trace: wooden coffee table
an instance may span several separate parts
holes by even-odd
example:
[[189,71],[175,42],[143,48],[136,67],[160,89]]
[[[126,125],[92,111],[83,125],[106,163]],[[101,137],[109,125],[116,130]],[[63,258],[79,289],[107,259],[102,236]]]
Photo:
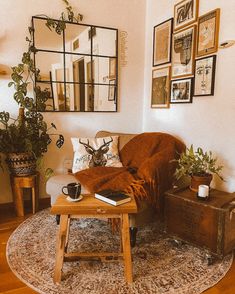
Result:
[[[60,195],[51,209],[51,214],[60,215],[60,224],[57,237],[55,269],[54,276],[54,283],[60,283],[61,279],[63,263],[65,261],[72,261],[83,258],[95,258],[99,257],[103,261],[113,259],[114,261],[123,260],[124,262],[125,277],[127,282],[131,283],[133,281],[132,274],[132,266],[131,253],[129,229],[129,213],[137,213],[137,207],[134,198],[129,202],[119,206],[113,206],[97,199],[92,195],[83,195],[83,199],[78,202],[71,202],[67,201],[65,195]],[[80,253],[76,252],[68,253],[67,249],[69,237],[70,220],[73,218],[119,218],[121,222],[121,237],[120,252],[110,253],[103,252],[91,253]]]

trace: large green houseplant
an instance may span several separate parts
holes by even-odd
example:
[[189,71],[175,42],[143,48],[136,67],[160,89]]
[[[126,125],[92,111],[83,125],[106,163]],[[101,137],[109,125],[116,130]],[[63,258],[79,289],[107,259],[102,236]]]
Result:
[[[57,127],[52,122],[48,128],[43,116],[39,111],[44,111],[46,102],[50,97],[48,89],[42,91],[39,86],[35,86],[35,79],[40,79],[40,71],[35,67],[32,54],[38,50],[33,45],[33,28],[29,26],[29,36],[25,37],[28,44],[28,50],[24,52],[20,63],[12,68],[12,72],[11,76],[12,80],[7,86],[14,87],[15,92],[13,97],[19,106],[19,113],[18,117],[14,118],[7,112],[4,111],[0,112],[0,153],[5,154],[11,173],[22,175],[30,174],[35,172],[36,162],[40,162],[43,154],[47,152],[47,147],[52,141],[51,136],[56,135],[58,137],[55,145],[59,148],[64,144],[64,137],[60,134],[51,131]],[[66,26],[66,21],[79,21],[83,19],[81,14],[75,15],[72,8],[67,0],[62,0],[66,6],[66,13],[62,12],[61,16],[58,20],[54,20],[47,17],[46,26],[51,30],[55,30],[56,34],[61,34]],[[28,88],[32,86],[37,99],[29,97]],[[2,167],[0,158],[0,166]]]
[[222,181],[223,179],[220,173],[223,167],[223,166],[217,164],[217,158],[213,157],[212,151],[206,152],[202,148],[198,147],[195,151],[192,144],[190,148],[186,148],[185,152],[183,152],[178,160],[176,160],[178,164],[175,172],[175,176],[177,180],[181,179],[183,177],[187,176],[191,177],[191,183],[190,187],[193,191],[197,191],[200,184],[204,184],[209,185],[212,179],[213,174],[217,175]]

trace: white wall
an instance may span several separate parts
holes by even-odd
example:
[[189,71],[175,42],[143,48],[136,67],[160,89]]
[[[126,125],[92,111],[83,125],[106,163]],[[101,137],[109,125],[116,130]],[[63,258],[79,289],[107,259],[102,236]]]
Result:
[[[139,132],[142,128],[143,83],[144,77],[144,44],[145,22],[145,0],[71,0],[71,5],[84,15],[84,23],[112,27],[127,31],[128,35],[128,46],[127,53],[128,63],[126,67],[120,68],[119,91],[119,112],[115,113],[50,113],[44,115],[48,122],[54,122],[59,130],[65,137],[65,144],[61,150],[51,145],[45,157],[45,162],[47,167],[51,167],[57,171],[62,170],[64,158],[72,158],[72,148],[70,140],[70,136],[94,136],[96,132],[101,129],[107,129],[113,131]],[[56,19],[64,8],[63,2],[59,0],[0,0],[0,5],[1,9],[0,16],[0,64],[5,64],[11,66],[19,63],[23,52],[27,47],[25,38],[32,15],[45,14]],[[0,79],[0,111],[10,111],[12,115],[17,115],[17,105],[12,98],[13,90],[7,87],[8,80]],[[4,173],[0,172],[0,203],[12,201],[8,172]],[[41,197],[46,196],[42,186],[41,193]]]
[[[195,147],[200,146],[207,150],[211,150],[218,158],[220,164],[224,165],[223,174],[227,181],[224,183],[218,180],[213,184],[218,188],[230,191],[231,192],[235,191],[235,109],[235,46],[223,50],[219,50],[217,54],[217,62],[215,86],[215,95],[207,97],[195,97],[192,104],[187,104],[171,105],[169,109],[150,109],[151,93],[152,51],[153,42],[152,37],[154,26],[174,16],[173,15],[174,4],[177,2],[173,0],[147,0],[146,27],[145,77],[145,84],[144,119],[143,125],[145,131],[159,131],[171,133],[184,141],[187,145],[194,144]],[[229,39],[235,39],[234,23],[235,19],[235,0],[200,0],[199,15],[206,13],[216,8],[221,8],[220,38],[220,42]]]

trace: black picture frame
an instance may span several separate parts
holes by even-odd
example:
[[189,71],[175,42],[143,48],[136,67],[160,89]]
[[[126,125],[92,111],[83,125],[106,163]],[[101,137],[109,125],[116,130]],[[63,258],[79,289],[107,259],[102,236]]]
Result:
[[[215,55],[211,55],[198,59],[195,60],[195,65],[194,86],[194,96],[198,97],[199,96],[212,96],[214,95],[215,81],[216,61],[217,56]],[[202,77],[201,83],[199,77],[199,76],[203,76]],[[208,79],[206,78],[208,75]]]
[[[152,61],[153,67],[169,63],[171,62],[171,58],[172,52],[171,53],[172,43],[173,21],[173,18],[171,18],[167,20],[155,26],[154,25],[153,34],[153,57]],[[158,61],[156,56],[157,54],[157,48],[164,48],[163,50],[167,50],[167,56],[165,59],[163,58]],[[164,35],[162,31],[162,37],[160,31],[162,30],[163,32],[164,28],[167,29],[168,27],[169,33],[168,31],[169,36],[168,39]],[[157,47],[158,39],[160,39],[159,42],[162,45],[159,47]],[[157,31],[159,36],[157,39]]]
[[[193,86],[194,88],[193,78],[183,78],[181,79],[173,80],[171,81],[170,100],[170,104],[187,103],[192,103],[193,93]],[[186,94],[185,91],[185,85],[181,85],[179,88],[180,85],[179,84],[183,84],[184,83],[189,83],[189,85],[187,89],[186,90]],[[176,88],[175,86],[175,90],[173,89],[174,87],[178,82],[178,85]],[[176,91],[177,89],[177,93]]]

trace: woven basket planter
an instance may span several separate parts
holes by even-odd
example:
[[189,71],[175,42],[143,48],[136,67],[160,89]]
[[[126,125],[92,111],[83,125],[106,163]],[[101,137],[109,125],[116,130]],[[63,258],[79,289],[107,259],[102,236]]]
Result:
[[12,175],[21,176],[27,176],[33,174],[35,174],[36,170],[36,160],[32,153],[9,153],[7,156],[6,162],[8,166],[9,170]]

